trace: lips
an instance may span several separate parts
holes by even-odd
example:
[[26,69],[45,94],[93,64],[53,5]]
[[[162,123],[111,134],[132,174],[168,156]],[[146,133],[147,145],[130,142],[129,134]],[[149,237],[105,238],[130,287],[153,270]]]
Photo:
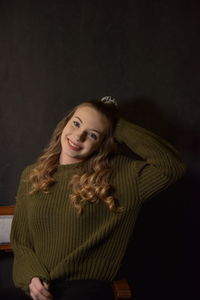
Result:
[[69,139],[68,140],[68,144],[70,148],[71,149],[75,151],[78,151],[82,149],[83,148],[73,142]]

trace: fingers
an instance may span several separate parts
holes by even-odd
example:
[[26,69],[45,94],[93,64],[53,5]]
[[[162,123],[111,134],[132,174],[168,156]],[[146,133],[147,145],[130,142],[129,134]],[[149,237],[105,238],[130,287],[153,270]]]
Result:
[[47,291],[49,288],[49,287],[47,283],[43,281],[43,285],[46,289]]
[[31,296],[33,300],[51,300],[53,299],[51,294],[48,290],[48,284],[44,282],[41,282],[41,280],[39,278],[35,277],[33,278],[32,279],[30,285],[29,283],[30,296]]
[[35,300],[48,300],[52,299],[52,297],[50,293],[48,294],[45,293],[45,290],[40,289],[40,288],[38,289],[33,286],[31,290],[30,291],[30,296]]

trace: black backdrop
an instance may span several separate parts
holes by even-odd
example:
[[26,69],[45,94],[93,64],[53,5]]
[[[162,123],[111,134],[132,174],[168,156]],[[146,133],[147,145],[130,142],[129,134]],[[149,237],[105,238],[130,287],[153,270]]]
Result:
[[[14,203],[20,173],[24,167],[34,161],[48,141],[55,125],[71,107],[86,99],[111,95],[119,99],[124,117],[161,135],[177,147],[188,166],[187,175],[178,183],[154,199],[146,203],[141,211],[125,261],[124,271],[132,286],[135,294],[135,299],[181,299],[187,295],[188,299],[197,298],[198,255],[200,248],[196,242],[199,226],[198,205],[199,145],[200,117],[199,100],[199,69],[200,65],[199,50],[200,9],[198,1],[130,0],[85,1],[78,0],[12,1],[0,0],[0,137],[1,152],[0,173],[0,196],[1,206]],[[6,255],[1,254],[0,280],[5,285],[12,285],[11,276],[11,262]]]

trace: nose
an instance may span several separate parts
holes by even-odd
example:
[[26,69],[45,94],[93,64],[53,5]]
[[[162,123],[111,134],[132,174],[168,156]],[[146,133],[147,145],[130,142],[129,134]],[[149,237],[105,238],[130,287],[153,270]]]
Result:
[[86,138],[87,133],[84,131],[79,131],[76,135],[76,141],[79,142],[84,142],[84,141]]

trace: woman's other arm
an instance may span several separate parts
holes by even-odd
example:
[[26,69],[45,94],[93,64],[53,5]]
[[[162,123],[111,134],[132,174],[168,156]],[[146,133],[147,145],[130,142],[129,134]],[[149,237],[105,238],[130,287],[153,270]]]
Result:
[[13,219],[11,231],[11,242],[12,248],[14,252],[13,277],[14,282],[16,286],[22,288],[25,292],[29,293],[29,285],[33,277],[39,277],[42,281],[49,282],[49,276],[48,272],[44,266],[40,262],[34,251],[29,232],[28,219],[27,203],[28,185],[27,181],[28,173],[28,167],[23,172],[21,177],[19,186],[17,194],[15,214]]

